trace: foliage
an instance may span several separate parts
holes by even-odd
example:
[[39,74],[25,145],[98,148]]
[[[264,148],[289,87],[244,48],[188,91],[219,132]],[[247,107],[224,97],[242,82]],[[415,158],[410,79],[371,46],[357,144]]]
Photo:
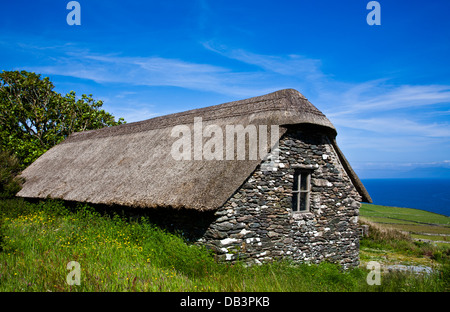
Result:
[[0,198],[8,198],[12,197],[20,190],[21,186],[21,179],[17,177],[20,170],[20,166],[19,162],[15,156],[8,153],[8,152],[0,150]]
[[114,126],[124,122],[122,117],[116,122],[113,116],[101,109],[103,102],[94,100],[91,95],[82,95],[80,99],[76,99],[76,93],[72,91],[64,96],[54,91],[54,85],[47,76],[42,79],[41,75],[25,71],[3,71],[0,75],[0,149],[11,151],[16,155],[23,166],[29,165],[47,150],[63,140],[69,135],[74,132],[97,129],[107,126]]

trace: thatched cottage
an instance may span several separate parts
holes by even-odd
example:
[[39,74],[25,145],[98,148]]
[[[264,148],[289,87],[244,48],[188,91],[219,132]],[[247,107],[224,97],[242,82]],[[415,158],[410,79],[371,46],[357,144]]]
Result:
[[[287,89],[262,96],[188,111],[98,130],[74,133],[63,142],[49,150],[24,171],[22,175],[26,180],[18,196],[29,198],[58,198],[70,201],[144,209],[155,222],[183,230],[187,236],[212,248],[219,259],[228,260],[242,259],[256,263],[282,257],[289,257],[295,261],[318,262],[325,260],[341,263],[344,267],[357,265],[359,260],[358,215],[361,201],[371,202],[370,196],[337,145],[335,139],[337,133],[331,122],[298,91]],[[250,142],[256,133],[259,142]]]

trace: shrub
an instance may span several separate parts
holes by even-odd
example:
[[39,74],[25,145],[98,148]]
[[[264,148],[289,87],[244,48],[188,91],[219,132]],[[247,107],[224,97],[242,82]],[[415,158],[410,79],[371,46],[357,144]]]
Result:
[[21,189],[22,180],[17,176],[20,172],[20,164],[16,157],[12,155],[6,151],[0,151],[0,198],[9,198],[14,197],[17,192]]
[[431,258],[442,263],[448,263],[450,266],[450,248],[446,247],[440,247],[433,251],[433,253],[431,256]]
[[396,240],[399,241],[412,241],[412,240],[409,234],[389,227],[385,225],[380,225],[376,223],[367,220],[363,218],[360,218],[360,224],[364,224],[369,226],[369,238],[376,241]]

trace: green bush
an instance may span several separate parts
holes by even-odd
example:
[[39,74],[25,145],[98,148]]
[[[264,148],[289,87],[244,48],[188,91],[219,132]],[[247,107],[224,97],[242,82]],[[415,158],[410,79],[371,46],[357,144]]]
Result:
[[16,157],[12,155],[6,151],[0,151],[0,198],[10,198],[14,197],[17,192],[21,189],[21,185],[22,181],[18,176],[20,172],[20,164]]
[[121,118],[116,122],[114,117],[102,109],[103,104],[102,100],[96,100],[90,95],[83,94],[80,99],[73,90],[65,96],[54,91],[54,85],[48,77],[43,77],[39,74],[23,71],[0,71],[0,149],[12,151],[19,160],[21,167],[24,168],[29,165],[45,152],[75,132],[98,129],[105,127],[123,124],[125,120]]

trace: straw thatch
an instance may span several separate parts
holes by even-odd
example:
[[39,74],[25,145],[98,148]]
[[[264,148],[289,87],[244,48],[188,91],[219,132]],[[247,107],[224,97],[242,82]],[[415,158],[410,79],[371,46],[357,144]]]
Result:
[[[64,200],[106,204],[114,204],[138,207],[161,207],[188,208],[203,210],[218,209],[237,190],[261,162],[260,157],[256,160],[176,160],[171,156],[171,146],[177,138],[171,137],[172,127],[179,125],[187,125],[193,131],[194,117],[202,117],[204,127],[211,124],[217,125],[224,129],[226,125],[272,125],[312,124],[322,126],[334,138],[336,131],[330,121],[302,95],[298,91],[287,89],[254,98],[178,113],[129,124],[72,134],[62,143],[49,150],[24,171],[22,175],[26,180],[18,196],[33,198],[60,198]],[[370,199],[362,184],[343,157],[349,174],[363,198]],[[278,135],[283,135],[286,129],[281,127]]]

